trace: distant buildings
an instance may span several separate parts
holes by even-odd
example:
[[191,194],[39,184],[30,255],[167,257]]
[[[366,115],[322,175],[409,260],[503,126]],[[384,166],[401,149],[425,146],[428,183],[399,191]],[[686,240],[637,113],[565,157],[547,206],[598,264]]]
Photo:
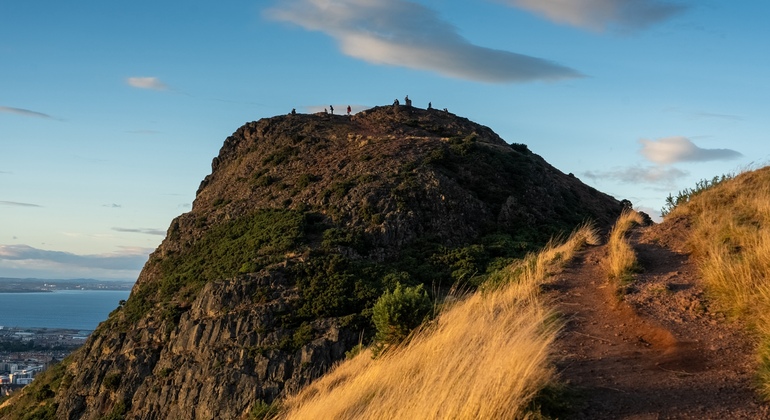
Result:
[[28,364],[27,361],[11,360],[10,359],[0,361],[0,385],[26,385],[32,382],[37,374],[41,372],[45,369],[45,365],[41,364]]

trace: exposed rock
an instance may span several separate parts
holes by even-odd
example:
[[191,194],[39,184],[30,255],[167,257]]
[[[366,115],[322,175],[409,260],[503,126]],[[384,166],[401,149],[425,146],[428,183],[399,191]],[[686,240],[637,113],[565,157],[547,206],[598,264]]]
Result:
[[[280,116],[247,123],[227,138],[212,165],[212,173],[201,182],[192,211],[174,219],[162,244],[149,258],[126,305],[114,312],[71,359],[56,394],[57,418],[96,419],[109,414],[144,419],[201,419],[242,417],[259,401],[270,402],[282,393],[298,388],[322,374],[356,344],[373,333],[367,313],[378,296],[397,281],[444,289],[459,281],[472,286],[494,264],[540,246],[552,236],[569,231],[588,219],[603,227],[613,221],[621,209],[620,202],[558,171],[521,144],[509,145],[488,128],[447,112],[389,105],[370,109],[350,117],[319,114]],[[464,272],[453,266],[461,255]]]

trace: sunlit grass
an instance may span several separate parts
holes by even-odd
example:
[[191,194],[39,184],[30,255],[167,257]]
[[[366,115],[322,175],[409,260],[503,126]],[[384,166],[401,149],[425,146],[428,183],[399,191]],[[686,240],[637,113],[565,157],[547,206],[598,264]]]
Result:
[[701,275],[707,285],[708,291],[720,310],[731,316],[743,319],[759,335],[758,356],[760,363],[758,374],[760,392],[766,399],[770,399],[770,228],[770,167],[741,174],[697,195],[688,204],[676,207],[669,217],[685,217],[691,222],[692,232],[688,243],[698,262]]
[[627,235],[631,228],[643,222],[642,216],[638,212],[628,209],[623,211],[617,220],[610,234],[607,246],[608,251],[607,255],[603,261],[604,268],[610,281],[614,284],[618,292],[619,292],[633,280],[633,274],[639,271],[640,267],[635,253],[628,240]]
[[553,310],[540,294],[541,286],[586,243],[598,243],[597,234],[591,227],[583,226],[561,245],[549,244],[544,250],[502,270],[480,291],[457,299],[453,304],[447,304],[437,319],[417,332],[405,345],[390,350],[374,360],[368,350],[339,365],[332,371],[297,394],[282,401],[280,419],[426,419],[430,418],[467,419],[527,418],[536,415],[532,409],[532,402],[539,392],[554,382],[554,370],[551,364],[551,343],[555,340],[559,325]]

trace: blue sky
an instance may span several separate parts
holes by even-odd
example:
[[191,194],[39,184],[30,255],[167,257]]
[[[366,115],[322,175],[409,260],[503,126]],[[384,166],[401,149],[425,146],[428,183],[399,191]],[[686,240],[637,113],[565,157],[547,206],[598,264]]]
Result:
[[766,50],[770,3],[762,1],[665,0],[305,0],[204,2],[68,1],[0,2],[0,277],[135,279],[149,253],[161,242],[173,217],[190,210],[196,190],[226,137],[246,122],[290,112],[315,112],[331,105],[340,111],[350,104],[355,112],[409,95],[415,106],[445,109],[492,128],[508,142],[524,143],[557,168],[656,217],[667,195],[693,186],[697,180],[765,165],[768,159],[767,134],[770,130],[770,55]]

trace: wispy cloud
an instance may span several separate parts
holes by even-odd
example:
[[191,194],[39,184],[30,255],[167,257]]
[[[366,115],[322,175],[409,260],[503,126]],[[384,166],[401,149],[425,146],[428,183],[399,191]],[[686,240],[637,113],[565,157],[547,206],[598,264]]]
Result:
[[79,255],[67,252],[43,250],[26,245],[0,245],[0,260],[25,261],[35,261],[43,263],[52,263],[64,266],[98,269],[117,270],[140,270],[146,261],[149,254],[152,250],[147,249],[127,248],[118,253],[91,255]]
[[131,233],[137,233],[153,235],[165,236],[166,232],[164,230],[151,228],[128,228],[114,227],[111,229],[118,232]]
[[687,6],[681,3],[659,0],[496,0],[511,6],[528,10],[555,22],[593,30],[600,31],[612,28],[627,31],[639,30],[669,18],[686,10]]
[[645,183],[671,185],[676,181],[686,177],[690,174],[686,171],[671,167],[657,166],[646,166],[636,165],[631,167],[619,168],[615,168],[605,171],[586,171],[580,175],[595,181],[610,180],[630,184]]
[[49,119],[57,119],[50,115],[43,113],[26,109],[2,106],[0,106],[0,112],[14,114],[23,116],[40,118]]
[[125,82],[130,86],[141,89],[145,89],[163,91],[169,89],[167,85],[155,77],[128,77]]
[[680,162],[699,162],[736,159],[744,155],[734,150],[728,149],[705,149],[699,147],[686,137],[677,136],[658,139],[657,140],[641,139],[642,148],[640,152],[645,158],[652,162],[665,165]]
[[0,201],[0,205],[18,207],[41,207],[43,206],[37,204],[20,202],[8,201]]
[[558,80],[582,76],[577,71],[547,60],[521,54],[474,45],[460,35],[455,27],[440,18],[435,11],[417,3],[404,0],[283,0],[265,14],[273,20],[289,22],[310,30],[323,32],[337,40],[343,53],[379,65],[392,65],[415,69],[432,71],[450,77],[494,83],[521,82],[540,80]]

